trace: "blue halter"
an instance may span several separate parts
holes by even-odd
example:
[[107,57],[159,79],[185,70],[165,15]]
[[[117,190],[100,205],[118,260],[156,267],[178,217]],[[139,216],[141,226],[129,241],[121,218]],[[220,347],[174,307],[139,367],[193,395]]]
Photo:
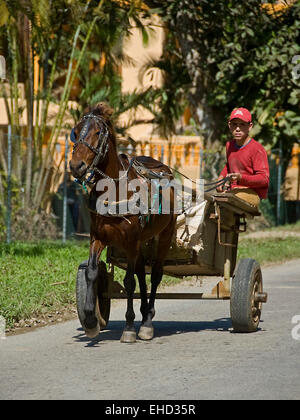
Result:
[[76,143],[76,138],[74,128],[71,130],[70,137],[71,142]]

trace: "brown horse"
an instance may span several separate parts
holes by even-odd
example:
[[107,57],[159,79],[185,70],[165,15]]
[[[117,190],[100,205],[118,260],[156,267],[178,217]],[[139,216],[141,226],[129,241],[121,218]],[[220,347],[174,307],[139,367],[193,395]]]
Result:
[[[92,338],[98,335],[101,327],[95,314],[96,304],[96,286],[99,273],[98,263],[102,252],[107,246],[112,246],[125,251],[128,263],[124,283],[127,295],[127,302],[126,323],[120,342],[136,342],[136,332],[134,326],[135,314],[133,308],[133,296],[136,285],[134,274],[137,274],[140,287],[142,323],[139,332],[139,338],[146,340],[152,339],[154,332],[152,321],[155,314],[154,306],[157,288],[161,281],[163,273],[163,263],[170,247],[177,217],[174,213],[174,192],[171,188],[170,199],[170,214],[151,214],[149,223],[142,224],[138,215],[128,214],[124,217],[117,216],[111,217],[91,212],[90,251],[88,265],[86,272],[87,292],[86,301],[84,309],[85,317],[84,329],[88,337]],[[120,182],[120,172],[125,173],[129,181],[138,178],[138,174],[125,155],[118,155],[116,137],[110,118],[113,111],[106,105],[101,103],[87,111],[72,131],[73,141],[75,142],[70,167],[73,176],[81,180],[86,178],[90,172],[89,181],[93,181],[92,193],[99,197],[96,187],[97,182],[103,178],[114,182],[118,193]],[[158,243],[157,256],[152,268],[150,297],[148,303],[145,275],[145,266],[141,250],[142,243],[149,240],[158,235]],[[169,168],[161,163],[149,157],[140,157],[136,159],[153,172],[168,173],[172,180],[172,174]]]

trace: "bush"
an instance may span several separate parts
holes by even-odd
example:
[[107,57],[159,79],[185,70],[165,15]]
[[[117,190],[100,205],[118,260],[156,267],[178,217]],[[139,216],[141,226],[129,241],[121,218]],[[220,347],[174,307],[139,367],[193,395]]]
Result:
[[[52,214],[48,214],[44,211],[37,212],[32,209],[24,210],[26,209],[20,209],[16,210],[13,210],[11,224],[12,233],[11,231],[12,240],[25,241],[32,241],[45,239],[52,240],[59,238],[60,234],[56,221],[56,217]],[[5,240],[6,236],[6,227],[4,215],[0,219],[0,240]]]
[[267,200],[262,200],[260,206],[260,210],[262,214],[266,220],[269,224],[269,226],[275,226],[276,224],[275,212],[274,207],[270,201],[268,200],[270,199],[265,199]]

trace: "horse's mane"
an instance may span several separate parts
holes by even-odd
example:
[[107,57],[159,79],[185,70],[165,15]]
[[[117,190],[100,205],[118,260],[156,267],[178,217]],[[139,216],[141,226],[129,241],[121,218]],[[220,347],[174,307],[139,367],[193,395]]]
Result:
[[113,113],[113,109],[107,104],[103,102],[101,102],[94,106],[89,106],[84,112],[84,114],[88,113],[92,113],[94,115],[98,115],[105,119],[108,123],[110,121],[110,117],[111,117]]
[[111,122],[111,117],[114,111],[109,105],[103,102],[101,102],[94,106],[90,106],[85,109],[84,114],[91,114],[102,117],[102,119],[104,119],[108,126],[110,130],[111,134],[111,141],[112,139],[114,143],[116,146],[116,138],[115,131]]

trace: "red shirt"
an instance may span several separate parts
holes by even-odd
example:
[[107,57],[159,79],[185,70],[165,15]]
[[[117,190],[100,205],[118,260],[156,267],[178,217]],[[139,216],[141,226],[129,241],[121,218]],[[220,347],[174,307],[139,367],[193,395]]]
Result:
[[226,146],[227,162],[221,173],[223,177],[230,173],[239,173],[243,176],[240,181],[231,183],[231,188],[250,188],[257,192],[260,198],[266,198],[269,185],[269,168],[267,154],[263,146],[253,139],[251,139],[246,145],[239,147],[234,140],[227,142]]

